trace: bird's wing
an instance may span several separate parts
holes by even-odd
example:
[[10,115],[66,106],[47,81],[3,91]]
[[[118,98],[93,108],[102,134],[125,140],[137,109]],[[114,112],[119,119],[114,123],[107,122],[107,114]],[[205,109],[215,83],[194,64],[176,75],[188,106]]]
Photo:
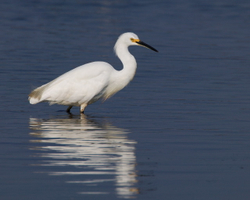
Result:
[[88,103],[94,99],[92,98],[97,98],[96,100],[101,97],[101,93],[104,91],[108,84],[109,80],[110,73],[114,70],[109,64],[102,62],[95,62],[93,63],[87,64],[76,68],[64,74],[52,81],[45,85],[41,87],[42,92],[40,101],[48,101],[53,104],[56,103],[66,105],[80,105],[83,103]]

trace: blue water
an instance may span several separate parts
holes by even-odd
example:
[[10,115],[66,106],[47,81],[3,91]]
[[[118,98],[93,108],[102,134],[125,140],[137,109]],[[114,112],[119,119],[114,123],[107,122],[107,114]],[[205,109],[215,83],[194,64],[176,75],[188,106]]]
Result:
[[[250,180],[250,94],[249,90],[250,80],[250,45],[249,32],[250,2],[242,0],[200,1],[165,1],[161,0],[129,1],[31,1],[3,0],[0,4],[0,88],[1,118],[0,161],[0,199],[8,200],[33,199],[120,199],[132,198],[136,199],[207,200],[235,199],[248,200],[250,196],[249,190]],[[106,102],[98,102],[87,107],[85,115],[80,115],[78,107],[72,109],[73,115],[67,115],[65,106],[45,104],[30,105],[26,99],[31,90],[84,63],[99,60],[107,61],[118,70],[122,68],[120,61],[116,58],[113,52],[114,43],[120,34],[128,31],[134,32],[145,42],[157,49],[158,53],[139,47],[131,47],[130,51],[137,58],[138,68],[135,78],[128,86]]]

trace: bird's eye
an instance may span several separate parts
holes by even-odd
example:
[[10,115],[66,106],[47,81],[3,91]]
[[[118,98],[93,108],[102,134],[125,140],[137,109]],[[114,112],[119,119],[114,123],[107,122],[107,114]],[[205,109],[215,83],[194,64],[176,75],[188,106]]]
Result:
[[135,42],[135,39],[134,38],[130,38],[131,41],[134,42]]

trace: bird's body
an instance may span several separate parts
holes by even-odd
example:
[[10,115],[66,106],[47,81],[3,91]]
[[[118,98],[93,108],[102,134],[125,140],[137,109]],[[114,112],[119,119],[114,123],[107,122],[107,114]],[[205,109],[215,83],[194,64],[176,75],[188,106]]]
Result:
[[123,64],[123,69],[119,71],[114,69],[111,65],[105,62],[93,62],[80,66],[69,71],[48,83],[37,88],[30,93],[29,98],[30,103],[34,104],[45,101],[49,102],[51,104],[58,104],[70,106],[67,111],[69,112],[72,106],[80,106],[81,112],[84,112],[85,107],[90,104],[95,102],[101,98],[105,100],[107,99],[126,86],[133,78],[135,74],[137,65],[134,56],[130,54],[128,50],[128,46],[137,44],[148,47],[155,51],[158,51],[153,48],[140,41],[137,36],[133,33],[123,33],[118,39],[115,46],[115,51],[117,55],[120,59]]

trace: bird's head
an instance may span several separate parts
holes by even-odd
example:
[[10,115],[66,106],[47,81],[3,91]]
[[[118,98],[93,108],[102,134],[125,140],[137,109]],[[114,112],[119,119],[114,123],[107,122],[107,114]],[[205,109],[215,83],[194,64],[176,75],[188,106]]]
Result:
[[136,45],[142,46],[152,50],[158,52],[156,49],[140,40],[137,35],[131,32],[128,32],[123,34],[118,38],[117,42],[126,44],[127,46]]

